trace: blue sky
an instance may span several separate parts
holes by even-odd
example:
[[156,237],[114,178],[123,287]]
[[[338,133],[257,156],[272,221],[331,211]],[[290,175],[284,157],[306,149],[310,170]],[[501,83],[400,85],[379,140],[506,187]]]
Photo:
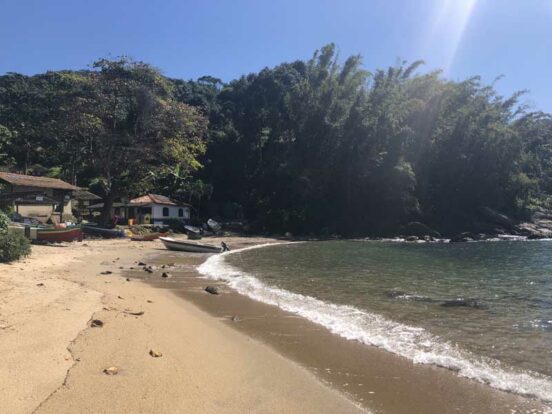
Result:
[[154,64],[169,76],[187,79],[209,74],[227,80],[286,61],[309,58],[314,50],[330,42],[335,42],[342,57],[360,53],[368,70],[386,67],[400,60],[425,59],[427,69],[444,68],[447,76],[458,80],[478,74],[489,84],[499,75],[504,75],[496,87],[504,96],[521,89],[531,90],[523,100],[534,108],[552,112],[552,0],[195,0],[109,0],[0,0],[0,73],[13,72],[31,74],[60,69],[81,69],[100,57],[125,55]]

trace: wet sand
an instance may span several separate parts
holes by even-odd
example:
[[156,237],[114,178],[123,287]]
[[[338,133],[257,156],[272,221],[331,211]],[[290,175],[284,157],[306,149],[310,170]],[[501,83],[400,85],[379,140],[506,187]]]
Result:
[[[335,390],[325,385],[303,367],[283,357],[265,345],[231,328],[165,289],[157,289],[126,277],[124,268],[137,267],[136,262],[161,248],[160,242],[138,243],[125,240],[112,240],[53,246],[36,246],[30,259],[10,265],[0,265],[0,392],[0,412],[5,413],[223,413],[353,413],[361,410]],[[115,366],[118,371],[116,375],[106,375],[103,370]],[[102,320],[103,327],[91,327],[91,319]],[[152,357],[151,350],[160,352],[162,356]]]
[[[162,280],[154,276],[145,278],[154,286],[167,288],[218,318],[235,329],[269,345],[283,355],[301,364],[330,386],[339,390],[372,411],[386,413],[537,413],[550,412],[548,407],[536,400],[496,390],[484,384],[458,377],[450,370],[433,366],[414,364],[408,360],[379,349],[344,339],[332,334],[325,328],[270,305],[266,305],[238,294],[223,284],[200,278],[195,268],[206,259],[207,255],[185,256],[180,253],[160,252],[155,263],[176,263],[181,266],[178,271],[174,271],[172,279]],[[208,284],[215,284],[221,291],[221,295],[210,295],[202,290]],[[240,248],[250,244],[236,239],[231,245]],[[136,274],[140,279],[144,274]]]

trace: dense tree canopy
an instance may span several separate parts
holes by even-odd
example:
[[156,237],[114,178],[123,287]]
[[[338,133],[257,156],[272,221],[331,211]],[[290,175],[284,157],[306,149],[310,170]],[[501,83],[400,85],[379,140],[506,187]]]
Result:
[[31,77],[10,73],[0,78],[0,164],[9,169],[61,176],[80,185],[95,185],[107,201],[121,194],[150,190],[203,205],[201,212],[225,219],[247,218],[254,230],[297,233],[396,234],[410,221],[421,221],[446,232],[485,227],[480,209],[489,207],[521,219],[537,207],[550,208],[552,185],[552,120],[549,114],[532,112],[518,104],[519,94],[504,99],[477,77],[458,82],[447,80],[438,72],[422,73],[422,62],[406,63],[371,73],[362,68],[361,56],[352,56],[341,63],[332,44],[315,53],[312,59],[284,64],[225,83],[208,75],[193,82],[167,78],[147,64],[125,60],[99,60],[90,70],[77,72],[51,72]]

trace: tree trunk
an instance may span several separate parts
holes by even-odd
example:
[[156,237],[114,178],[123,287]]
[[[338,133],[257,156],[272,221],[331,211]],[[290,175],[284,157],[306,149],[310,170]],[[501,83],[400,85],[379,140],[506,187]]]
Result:
[[111,193],[105,197],[103,201],[104,203],[102,211],[100,217],[99,224],[107,228],[112,228],[112,210],[115,196]]

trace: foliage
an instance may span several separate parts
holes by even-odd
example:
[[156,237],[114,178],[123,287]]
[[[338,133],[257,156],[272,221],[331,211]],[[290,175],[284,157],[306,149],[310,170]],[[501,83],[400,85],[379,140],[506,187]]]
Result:
[[421,221],[446,233],[478,228],[481,207],[488,207],[520,219],[534,210],[549,207],[552,191],[552,120],[549,114],[529,111],[518,102],[523,92],[505,98],[476,77],[461,81],[446,80],[439,72],[420,73],[423,62],[400,62],[395,66],[370,73],[363,69],[361,56],[352,56],[341,62],[332,43],[317,51],[310,60],[286,63],[225,83],[208,75],[195,81],[166,78],[150,65],[125,59],[99,60],[90,70],[50,72],[30,77],[11,73],[0,77],[0,160],[4,168],[53,176],[93,188],[105,199],[106,211],[116,197],[152,191],[194,204],[196,215],[248,219],[255,231],[307,233],[396,234],[410,221]]
[[7,232],[9,223],[10,221],[7,215],[1,211],[0,212],[0,234],[3,233]]
[[0,262],[4,263],[13,261],[29,255],[31,251],[30,241],[21,233],[11,232],[0,233]]

